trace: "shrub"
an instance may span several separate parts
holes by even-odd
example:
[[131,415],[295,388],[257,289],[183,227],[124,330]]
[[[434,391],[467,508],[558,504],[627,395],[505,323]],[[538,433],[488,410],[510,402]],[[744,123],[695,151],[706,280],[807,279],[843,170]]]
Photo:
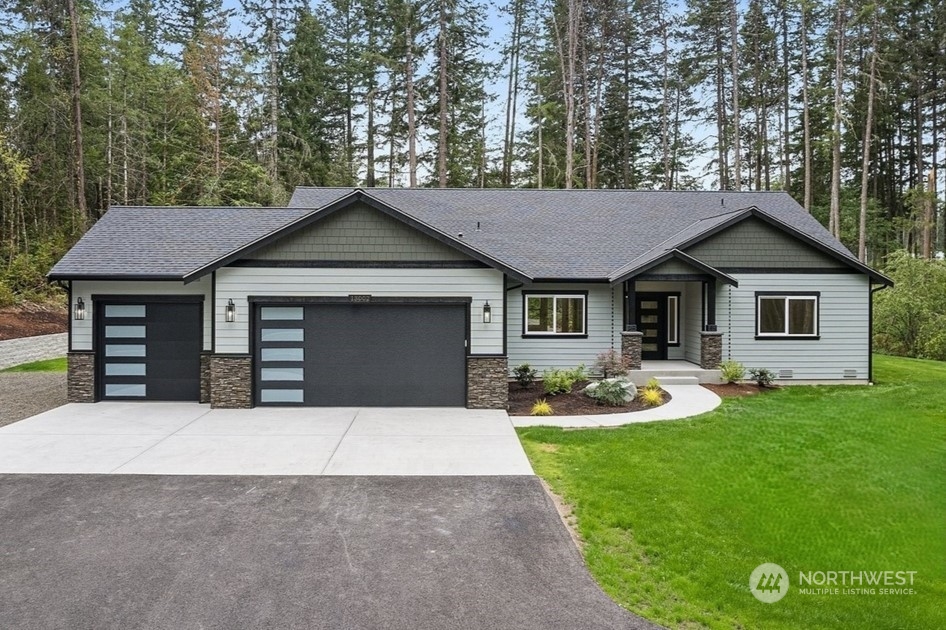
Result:
[[620,353],[612,349],[601,353],[597,356],[594,367],[595,372],[602,374],[603,378],[607,378],[617,376],[622,376],[627,374],[627,370],[624,366]]
[[746,372],[745,367],[739,362],[731,360],[727,360],[722,362],[720,365],[721,375],[725,383],[735,383],[744,379]]
[[647,406],[651,406],[652,407],[657,406],[663,403],[663,392],[659,389],[653,389],[645,388],[639,392],[638,397],[641,402]]
[[532,416],[549,416],[553,415],[553,411],[552,407],[544,398],[535,402],[530,412]]
[[647,390],[656,391],[660,391],[661,387],[659,381],[653,377],[645,384],[644,389]]
[[527,362],[514,368],[513,373],[515,379],[523,389],[531,387],[537,376],[537,371],[531,367]]
[[584,391],[585,394],[594,399],[600,404],[608,406],[622,406],[634,398],[636,394],[636,388],[634,384],[622,379],[606,379],[590,384]]
[[767,387],[771,386],[776,375],[771,371],[765,368],[754,368],[749,371],[750,378],[756,382],[759,387]]
[[876,293],[874,299],[874,340],[876,351],[891,354],[946,361],[946,317],[942,316],[946,308],[946,261],[917,259],[903,250],[889,255],[884,271],[895,281],[895,286]]
[[583,364],[571,370],[548,369],[543,372],[543,383],[545,392],[550,395],[555,395],[570,392],[575,383],[586,378]]

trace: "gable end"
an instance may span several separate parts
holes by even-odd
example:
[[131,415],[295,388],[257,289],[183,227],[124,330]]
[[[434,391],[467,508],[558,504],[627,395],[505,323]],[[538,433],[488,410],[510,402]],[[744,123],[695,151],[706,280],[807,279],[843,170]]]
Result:
[[282,238],[251,253],[246,257],[254,260],[281,261],[418,262],[472,262],[471,257],[363,203],[356,203],[304,228],[286,235]]
[[797,269],[837,269],[840,274],[851,269],[849,265],[805,243],[791,235],[755,217],[749,217],[685,249],[686,253],[722,271],[732,270]]

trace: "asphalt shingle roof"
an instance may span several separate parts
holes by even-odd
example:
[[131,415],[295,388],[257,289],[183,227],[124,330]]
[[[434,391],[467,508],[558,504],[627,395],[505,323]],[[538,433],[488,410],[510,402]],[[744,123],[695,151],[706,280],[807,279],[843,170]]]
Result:
[[[850,252],[786,193],[651,191],[495,189],[396,189],[372,188],[363,193],[535,279],[604,279],[664,252],[732,218],[739,211],[753,207],[799,231],[842,256],[856,262]],[[346,196],[357,188],[296,188],[288,208],[114,207],[51,269],[50,278],[112,277],[179,278],[201,269]]]

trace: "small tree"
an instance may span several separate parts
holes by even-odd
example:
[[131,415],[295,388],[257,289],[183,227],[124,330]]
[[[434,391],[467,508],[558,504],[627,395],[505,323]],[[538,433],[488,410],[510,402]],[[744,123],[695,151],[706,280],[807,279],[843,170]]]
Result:
[[876,349],[881,352],[898,355],[939,360],[946,360],[946,261],[917,259],[903,250],[890,255],[885,271],[893,279],[895,286],[879,292],[874,299],[874,340]]

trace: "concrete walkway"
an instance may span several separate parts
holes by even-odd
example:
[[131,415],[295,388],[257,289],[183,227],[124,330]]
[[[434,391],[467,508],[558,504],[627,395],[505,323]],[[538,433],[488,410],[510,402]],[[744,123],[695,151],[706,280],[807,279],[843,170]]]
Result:
[[681,385],[663,384],[663,389],[673,397],[670,402],[657,408],[627,413],[608,414],[581,416],[551,416],[543,417],[521,416],[511,416],[513,425],[517,427],[542,426],[552,426],[573,428],[598,427],[612,427],[635,423],[680,419],[696,416],[713,410],[721,404],[721,399],[713,392],[699,385]]
[[247,410],[223,410],[193,403],[103,402],[94,404],[69,404],[0,428],[0,473],[95,473],[193,475],[532,475],[533,471],[505,411],[452,408],[259,408]]

